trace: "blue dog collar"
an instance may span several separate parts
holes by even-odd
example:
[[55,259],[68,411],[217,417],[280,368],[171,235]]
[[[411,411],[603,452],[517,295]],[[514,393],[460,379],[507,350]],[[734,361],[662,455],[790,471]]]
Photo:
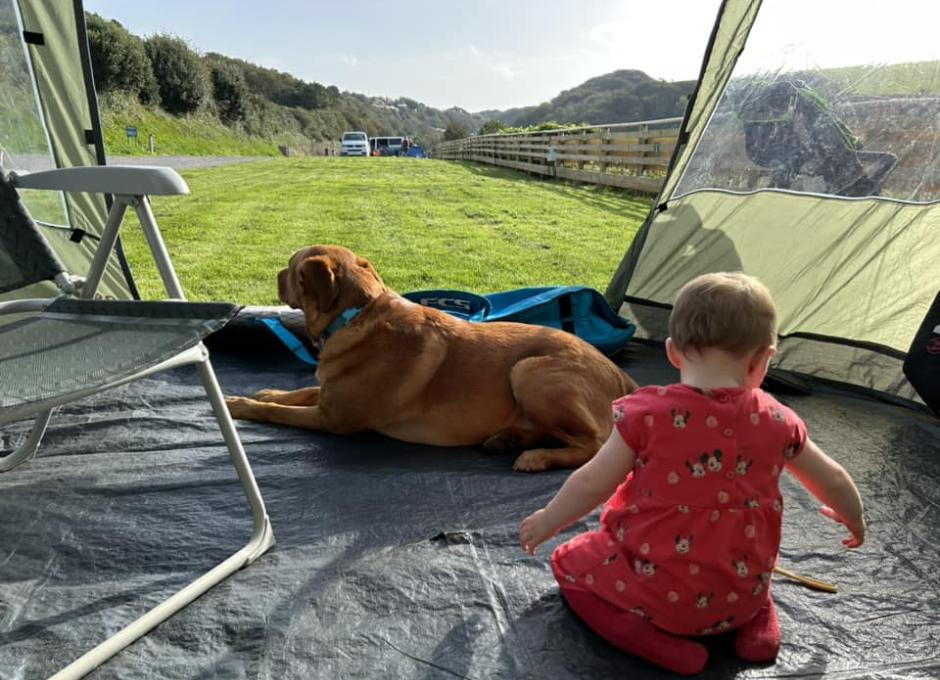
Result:
[[335,319],[331,322],[323,332],[321,336],[321,341],[324,341],[351,322],[360,313],[362,308],[358,307],[353,307],[345,310]]

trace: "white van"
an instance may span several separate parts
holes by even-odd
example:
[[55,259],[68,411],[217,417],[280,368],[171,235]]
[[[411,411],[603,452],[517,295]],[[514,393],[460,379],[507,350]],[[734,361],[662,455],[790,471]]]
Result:
[[368,137],[365,132],[357,131],[344,132],[341,141],[341,145],[340,156],[370,156],[370,146]]

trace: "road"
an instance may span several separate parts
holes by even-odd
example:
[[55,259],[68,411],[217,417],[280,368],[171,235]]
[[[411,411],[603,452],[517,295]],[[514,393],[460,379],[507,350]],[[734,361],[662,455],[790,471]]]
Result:
[[[169,166],[176,170],[184,170],[213,167],[262,160],[270,157],[244,157],[208,156],[112,156],[108,158],[108,165],[132,165]],[[5,159],[1,153],[2,165],[5,170],[34,172],[53,168],[54,164],[50,156],[35,154],[26,154],[8,155]]]
[[253,157],[197,156],[112,156],[108,158],[108,165],[132,165],[169,166],[176,170],[183,170],[214,167],[267,159],[271,157]]

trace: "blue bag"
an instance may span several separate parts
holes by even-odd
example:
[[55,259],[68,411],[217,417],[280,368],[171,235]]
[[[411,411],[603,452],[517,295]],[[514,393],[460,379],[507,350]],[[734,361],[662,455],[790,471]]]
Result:
[[509,321],[546,326],[571,332],[610,356],[628,344],[636,330],[634,325],[613,312],[601,294],[592,288],[581,286],[526,288],[491,294],[485,296],[462,291],[446,290],[433,290],[404,293],[403,297],[419,304],[439,309],[459,318],[474,322]]
[[[599,292],[587,286],[525,288],[487,295],[453,290],[430,290],[405,293],[403,297],[415,303],[441,310],[455,317],[471,322],[507,321],[545,326],[571,332],[594,346],[606,355],[611,355],[628,344],[636,329],[634,325],[613,312]],[[299,359],[310,364],[317,364],[301,341],[297,339],[279,318],[264,318],[255,320],[268,327]]]

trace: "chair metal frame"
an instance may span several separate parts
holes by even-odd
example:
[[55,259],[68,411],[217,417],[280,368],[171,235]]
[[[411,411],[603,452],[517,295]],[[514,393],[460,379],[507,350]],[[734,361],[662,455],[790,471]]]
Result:
[[[247,544],[222,562],[53,675],[54,680],[81,678],[239,569],[251,563],[274,545],[274,536],[262,497],[210,361],[207,348],[200,342],[171,359],[109,384],[36,403],[33,426],[26,440],[11,453],[0,459],[0,472],[5,472],[27,461],[36,453],[55,407],[178,366],[195,363],[252,514],[253,528]],[[169,298],[186,300],[152,210],[149,196],[189,194],[189,188],[173,169],[154,167],[107,167],[103,166],[54,170],[12,176],[13,183],[19,188],[108,193],[113,194],[113,202],[88,274],[83,281],[59,276],[56,282],[65,295],[78,291],[81,298],[90,299],[94,297],[116,243],[127,208],[134,208]],[[53,299],[0,301],[0,314],[42,311]],[[0,408],[0,425],[5,422]]]

